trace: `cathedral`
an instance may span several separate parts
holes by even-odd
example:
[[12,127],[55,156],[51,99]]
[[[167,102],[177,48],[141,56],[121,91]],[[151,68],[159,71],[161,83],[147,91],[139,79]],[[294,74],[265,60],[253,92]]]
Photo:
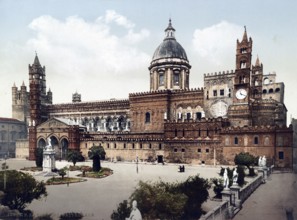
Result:
[[204,74],[204,88],[189,88],[191,66],[184,48],[178,42],[170,19],[165,32],[165,37],[154,53],[148,68],[150,79],[149,91],[138,93],[130,93],[127,99],[112,99],[105,101],[82,102],[80,93],[73,93],[72,102],[64,104],[53,104],[53,92],[46,89],[46,68],[41,66],[38,56],[36,55],[33,64],[29,66],[29,92],[23,83],[20,90],[14,85],[12,89],[12,101],[13,117],[27,123],[29,132],[27,151],[22,151],[30,160],[34,160],[36,148],[45,147],[48,137],[55,148],[57,159],[65,159],[68,150],[78,150],[86,157],[90,147],[101,144],[105,149],[107,159],[131,161],[135,160],[216,165],[225,164],[233,164],[235,155],[241,152],[248,152],[255,156],[266,156],[268,163],[280,167],[292,168],[293,126],[287,126],[287,111],[284,101],[284,83],[276,82],[276,73],[264,74],[263,65],[258,57],[253,65],[252,60],[252,51],[253,41],[245,29],[241,40],[237,40],[235,56],[236,62],[235,69],[231,71],[224,71],[216,73]]

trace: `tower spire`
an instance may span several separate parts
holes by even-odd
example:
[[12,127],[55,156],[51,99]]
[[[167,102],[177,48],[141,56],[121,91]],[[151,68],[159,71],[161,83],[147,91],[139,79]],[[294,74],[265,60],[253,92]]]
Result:
[[34,63],[33,64],[35,65],[39,65],[40,67],[40,63],[38,57],[36,50],[35,53]]
[[248,39],[247,35],[246,26],[244,26],[244,34],[242,40],[243,41],[248,41]]
[[256,61],[255,66],[260,66],[259,56],[257,54],[257,58]]

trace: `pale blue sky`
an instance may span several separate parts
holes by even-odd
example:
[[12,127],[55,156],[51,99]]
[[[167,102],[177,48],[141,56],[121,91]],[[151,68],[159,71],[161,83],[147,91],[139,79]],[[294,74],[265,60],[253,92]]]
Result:
[[28,87],[28,65],[33,62],[36,50],[41,63],[47,67],[47,85],[53,92],[54,103],[70,102],[72,93],[76,91],[82,94],[82,100],[87,101],[114,98],[128,98],[129,93],[149,90],[149,77],[148,67],[155,49],[162,42],[169,17],[171,17],[173,25],[176,30],[176,38],[186,51],[192,68],[190,78],[190,86],[194,88],[203,86],[203,73],[214,72],[235,69],[235,47],[237,38],[241,39],[245,24],[249,35],[253,38],[253,62],[259,54],[260,61],[264,64],[264,73],[277,72],[277,81],[283,81],[286,86],[285,103],[288,109],[288,118],[292,115],[297,118],[297,105],[294,100],[297,95],[296,84],[297,32],[297,4],[295,0],[281,1],[269,1],[201,0],[173,1],[175,0],[152,0],[148,1],[130,0],[0,0],[0,25],[1,29],[0,42],[0,99],[2,103],[0,111],[0,117],[11,117],[11,87],[15,81],[17,87],[24,81]]

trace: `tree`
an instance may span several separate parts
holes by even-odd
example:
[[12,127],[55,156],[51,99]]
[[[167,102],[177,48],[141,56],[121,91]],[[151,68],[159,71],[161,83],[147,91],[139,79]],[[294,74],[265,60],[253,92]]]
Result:
[[93,171],[95,172],[99,172],[101,168],[101,164],[100,160],[103,159],[105,159],[105,155],[106,155],[104,148],[103,148],[100,143],[99,146],[97,146],[93,145],[89,150],[88,153],[88,157],[93,160]]
[[43,149],[42,147],[38,147],[37,149],[36,147],[35,156],[36,160],[35,161],[37,167],[42,167],[43,165]]
[[249,171],[249,175],[252,176],[254,175],[253,168],[250,166],[254,165],[255,161],[255,157],[247,152],[242,152],[238,154],[237,153],[234,159],[235,164],[238,165],[246,166],[247,167]]
[[69,163],[71,161],[73,164],[75,166],[77,162],[82,161],[83,161],[84,158],[83,157],[81,153],[82,152],[80,152],[76,150],[69,150],[67,154],[67,159]]
[[62,178],[63,179],[65,178],[63,177],[67,174],[66,173],[65,169],[60,169],[58,172],[58,173]]
[[[137,201],[138,207],[142,215],[143,219],[199,219],[202,213],[201,204],[207,200],[208,196],[208,189],[211,187],[208,181],[198,176],[190,177],[184,182],[166,183],[167,182],[160,181],[153,183],[140,181],[137,187],[130,197],[130,205],[134,199]],[[124,219],[129,216],[127,213],[127,203],[125,201],[118,206],[118,210],[113,212],[111,217],[113,220]]]
[[3,184],[3,178],[4,172],[0,172],[0,188],[5,194],[2,200],[2,204],[7,206],[11,209],[16,209],[23,212],[27,204],[32,202],[35,199],[39,199],[43,196],[46,197],[47,195],[45,184],[44,182],[40,182],[36,181],[32,175],[14,170],[6,170],[7,180],[6,188],[4,191]]

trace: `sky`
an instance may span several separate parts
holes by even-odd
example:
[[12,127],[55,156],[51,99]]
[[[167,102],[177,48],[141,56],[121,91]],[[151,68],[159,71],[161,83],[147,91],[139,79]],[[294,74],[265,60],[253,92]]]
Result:
[[228,0],[189,0],[185,1],[179,0],[44,0],[0,0],[0,84],[0,117],[11,117],[11,107],[12,103],[11,88],[14,84],[18,87],[24,82],[29,90],[28,65],[33,63],[36,52],[42,66],[46,66],[47,91],[49,87],[53,93],[53,104],[71,102],[73,93],[77,92],[81,94],[83,101],[89,101],[128,98],[129,93],[149,91],[149,67],[154,51],[163,40],[165,36],[164,32],[170,18],[176,31],[175,35],[177,40],[184,48],[192,68],[190,74],[190,88],[203,87],[203,74],[235,69],[236,39],[242,39],[245,25],[249,37],[253,38],[253,65],[258,56],[264,67],[264,74],[276,72],[277,76],[277,82],[285,82],[285,104],[288,110],[287,116],[290,123],[290,117],[297,118],[297,88],[296,66],[297,56],[297,2],[293,0],[280,1],[272,0],[252,0],[248,1]]

